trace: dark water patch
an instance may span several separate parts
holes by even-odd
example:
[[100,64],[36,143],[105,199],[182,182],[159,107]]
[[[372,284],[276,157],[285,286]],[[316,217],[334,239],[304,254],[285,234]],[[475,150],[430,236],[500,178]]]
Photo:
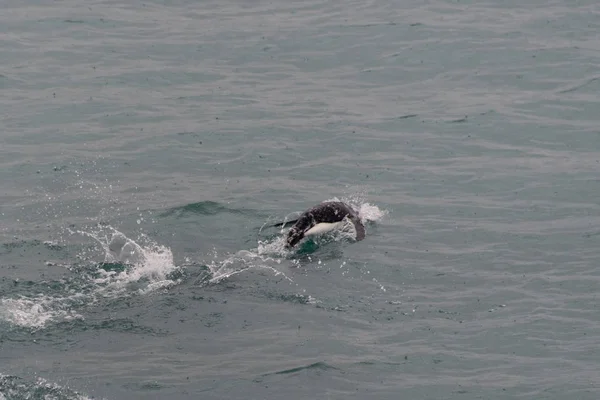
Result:
[[183,282],[190,278],[192,276],[191,275],[188,271],[186,266],[181,266],[183,267],[175,269],[172,271],[168,272],[165,276],[166,279],[175,282]]
[[[67,29],[64,24],[69,24],[80,25],[85,24],[86,28],[70,28],[79,30],[91,27],[98,28],[114,28],[118,26],[123,26],[124,24],[117,20],[113,20],[105,18],[88,18],[84,19],[74,18],[47,17],[43,18],[40,18],[35,21],[35,27],[38,32],[48,32],[52,30],[59,32],[58,35],[63,35]],[[130,25],[131,21],[128,21],[128,25]]]
[[306,256],[314,253],[319,249],[319,245],[313,240],[309,238],[305,240],[301,243],[300,244],[295,252],[296,255],[301,257],[304,256],[303,258],[306,259]]
[[224,317],[224,315],[220,312],[212,312],[202,317],[200,317],[200,321],[202,322],[204,326],[209,328],[214,327],[219,324],[220,324]]
[[146,314],[148,305],[152,303],[153,299],[138,295],[135,295],[138,293],[129,293],[125,292],[121,296],[109,297],[105,297],[97,296],[89,305],[87,312],[99,315],[100,316],[95,318],[105,318],[104,312],[119,312],[121,315],[130,314],[132,310],[137,310],[137,312],[131,315],[136,318]]
[[393,366],[395,367],[401,365],[406,364],[408,360],[407,354],[404,358],[405,362],[379,361],[381,360],[367,360],[356,362],[355,365],[360,366],[366,366],[370,367],[379,366]]
[[285,303],[302,304],[309,304],[312,300],[310,296],[306,295],[298,294],[294,293],[288,294],[290,293],[279,293],[269,292],[263,291],[264,297],[271,300],[274,300]]
[[185,268],[186,273],[185,274],[185,278],[187,278],[187,281],[196,286],[203,286],[208,283],[211,278],[212,278],[212,274],[210,268],[206,265],[202,264],[197,267],[193,270],[188,267]]
[[230,213],[243,215],[247,214],[247,211],[240,209],[231,208],[214,201],[205,201],[201,202],[193,203],[178,207],[172,208],[158,215],[161,217],[175,216],[177,218],[181,218],[191,214],[192,215],[216,215],[222,213]]
[[[311,237],[302,242],[297,248],[289,257],[289,258],[297,260],[302,263],[310,263],[316,260],[327,261],[343,257],[343,241],[339,240],[335,237],[331,235],[325,235],[315,238]],[[347,243],[352,243],[349,239]]]
[[74,280],[67,277],[61,279],[51,280],[46,280],[43,276],[39,276],[40,280],[21,279],[17,278],[5,277],[0,278],[0,288],[2,292],[2,298],[5,298],[9,296],[26,296],[33,297],[41,295],[52,296],[64,294],[75,287],[80,287],[78,279]]
[[600,231],[596,231],[598,232],[592,232],[584,233],[582,236],[586,238],[591,238],[595,236],[600,236]]
[[396,118],[398,119],[406,119],[413,118],[418,116],[418,114],[406,114],[408,115],[403,115]]
[[0,321],[0,344],[18,343],[22,346],[43,346],[46,348],[50,348],[61,351],[67,351],[76,346],[80,340],[79,333],[87,331],[87,327],[83,327],[84,322],[80,319],[73,318],[68,321],[64,321],[49,325],[44,329],[37,329],[30,327],[26,327],[6,324],[6,328],[2,328],[2,324]]
[[3,329],[0,321],[0,343],[5,342],[46,343],[57,349],[67,350],[76,345],[83,332],[97,331],[133,335],[145,335],[155,337],[163,337],[169,334],[168,330],[151,326],[140,322],[145,320],[147,312],[138,312],[130,317],[115,318],[109,317],[107,313],[118,313],[122,315],[132,310],[140,310],[140,305],[128,303],[130,307],[126,307],[127,303],[121,303],[118,308],[107,303],[103,306],[96,305],[96,310],[88,309],[85,317],[79,316],[63,316],[61,320],[54,320],[41,326],[22,326],[7,324]]
[[122,272],[126,270],[127,266],[126,264],[117,262],[106,262],[98,264],[98,267],[104,271],[109,272]]
[[16,240],[12,242],[3,243],[0,249],[0,255],[5,255],[18,250],[30,251],[34,251],[36,250],[40,252],[44,249],[58,252],[59,251],[64,250],[63,246],[55,242],[47,241],[42,242],[41,240],[35,239],[22,240]]
[[118,318],[116,319],[111,319],[87,324],[86,329],[124,333],[135,335],[141,334],[155,336],[166,336],[169,332],[165,330],[157,329],[147,326],[142,325],[129,318]]
[[335,370],[339,370],[339,369],[324,362],[320,361],[308,365],[304,365],[287,369],[282,370],[264,374],[261,376],[264,377],[275,375],[285,375],[296,374],[303,371],[308,372],[313,372],[319,375],[323,372],[328,371]]
[[124,387],[130,389],[138,391],[156,391],[165,389],[174,386],[172,385],[163,384],[157,381],[144,381],[144,382],[125,384]]
[[466,114],[464,117],[448,121],[450,123],[464,123],[468,121],[468,117]]
[[557,92],[560,94],[564,94],[574,92],[579,90],[583,88],[585,88],[595,82],[599,81],[600,77],[596,76],[596,77],[589,78],[578,84],[559,91]]

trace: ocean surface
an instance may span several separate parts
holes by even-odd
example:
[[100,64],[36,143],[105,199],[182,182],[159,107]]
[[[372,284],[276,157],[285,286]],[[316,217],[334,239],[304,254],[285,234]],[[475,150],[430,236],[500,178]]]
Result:
[[[485,0],[371,1],[3,0],[0,15],[0,399],[287,399],[599,399],[600,390],[600,6],[597,1]],[[366,225],[367,238],[356,243],[350,229],[310,239],[289,251],[283,246],[286,229],[270,226],[326,200],[350,202]]]

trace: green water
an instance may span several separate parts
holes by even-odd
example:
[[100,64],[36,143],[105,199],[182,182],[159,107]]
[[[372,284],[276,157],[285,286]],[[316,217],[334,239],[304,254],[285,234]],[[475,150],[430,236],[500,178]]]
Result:
[[[597,399],[600,393],[600,318],[597,314],[600,171],[600,52],[598,6],[593,1],[509,2],[488,1],[374,2],[205,2],[11,1],[3,3],[0,20],[0,399],[458,399]],[[267,225],[289,218],[324,200],[343,199],[360,210],[368,233],[362,242],[340,233],[311,239],[290,252],[283,249],[283,232]]]

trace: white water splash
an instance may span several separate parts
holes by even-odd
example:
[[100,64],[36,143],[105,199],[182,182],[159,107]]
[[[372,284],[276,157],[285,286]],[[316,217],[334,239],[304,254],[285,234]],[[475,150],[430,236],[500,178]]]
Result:
[[378,207],[369,203],[362,203],[358,210],[360,219],[362,223],[371,222],[376,222],[381,220],[388,214],[388,210],[382,210]]
[[358,214],[360,219],[363,224],[369,222],[376,222],[381,220],[388,214],[388,210],[382,210],[377,206],[367,202],[364,194],[356,194],[340,198],[336,197],[326,200],[327,202],[332,201],[340,201],[350,205]]
[[81,231],[74,232],[94,239],[104,249],[104,262],[121,264],[125,267],[123,271],[99,271],[103,275],[93,281],[100,286],[97,291],[103,294],[117,294],[125,291],[131,283],[144,284],[138,291],[141,295],[155,290],[168,287],[176,284],[180,281],[168,279],[168,275],[179,269],[174,264],[172,252],[168,247],[154,243],[144,235],[140,236],[140,240],[146,241],[147,245],[141,245],[126,236],[121,232],[109,226],[105,226],[91,232]]
[[210,283],[217,283],[225,279],[251,269],[264,270],[271,272],[276,276],[281,276],[293,284],[293,280],[284,273],[275,268],[274,265],[280,264],[282,260],[269,257],[258,252],[244,250],[242,250],[224,260],[219,262],[214,261],[207,265],[211,273]]
[[[156,244],[143,235],[140,239],[147,243],[142,245],[131,239],[112,227],[99,227],[94,231],[70,231],[71,233],[93,238],[101,247],[104,254],[104,263],[114,264],[116,270],[106,270],[95,263],[83,270],[77,270],[77,278],[64,296],[49,296],[42,294],[30,296],[22,295],[15,298],[0,298],[0,318],[14,325],[36,329],[40,329],[52,321],[84,318],[75,310],[82,305],[95,303],[99,298],[127,296],[134,294],[145,294],[172,286],[179,283],[179,279],[170,279],[168,275],[179,269],[174,265],[172,252],[168,247]],[[91,261],[86,253],[82,253],[81,257],[87,261]]]
[[77,294],[71,297],[61,298],[55,298],[41,295],[36,298],[28,298],[24,296],[19,298],[14,299],[8,298],[4,299],[0,299],[0,317],[12,324],[20,326],[34,328],[42,328],[45,324],[51,320],[61,319],[65,320],[83,318],[80,314],[68,309],[68,302],[74,298],[81,296]]
[[[286,243],[284,236],[280,236],[270,241],[258,241],[257,254],[261,256],[267,256],[271,255],[276,256],[283,256],[288,255],[290,251],[285,247]],[[286,232],[282,228],[281,233]]]

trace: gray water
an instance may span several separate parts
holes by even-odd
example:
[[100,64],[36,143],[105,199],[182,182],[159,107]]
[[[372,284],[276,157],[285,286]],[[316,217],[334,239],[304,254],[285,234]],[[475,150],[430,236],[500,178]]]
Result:
[[[0,399],[370,399],[598,399],[600,395],[600,317],[598,313],[600,196],[600,6],[592,1],[257,1],[3,1],[0,18]],[[358,209],[368,234],[360,243],[343,233],[307,241],[291,252],[282,247],[284,232],[267,226],[331,198],[345,200]]]

